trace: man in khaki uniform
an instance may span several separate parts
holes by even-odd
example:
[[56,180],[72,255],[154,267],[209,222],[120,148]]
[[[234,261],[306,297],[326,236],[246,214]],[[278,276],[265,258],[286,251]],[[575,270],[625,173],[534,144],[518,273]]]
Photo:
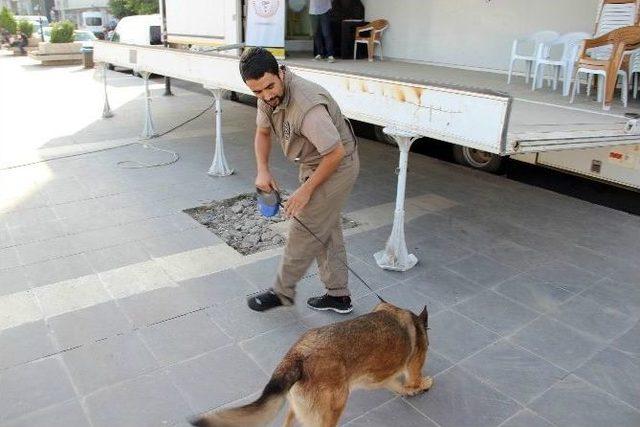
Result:
[[256,186],[266,192],[279,187],[269,171],[269,158],[272,131],[280,143],[286,157],[299,165],[300,187],[290,196],[285,205],[285,215],[296,217],[322,241],[324,245],[294,220],[290,221],[289,235],[274,287],[248,299],[248,305],[252,310],[263,311],[283,305],[292,305],[295,297],[295,287],[315,258],[319,267],[320,277],[326,288],[326,295],[307,300],[308,306],[315,309],[348,313],[353,309],[347,282],[346,254],[341,226],[341,210],[356,180],[359,170],[359,161],[355,137],[335,101],[327,91],[320,86],[297,76],[285,67],[280,67],[271,53],[260,47],[245,52],[240,61],[240,71],[244,81],[258,98],[257,129],[255,139],[257,170]]

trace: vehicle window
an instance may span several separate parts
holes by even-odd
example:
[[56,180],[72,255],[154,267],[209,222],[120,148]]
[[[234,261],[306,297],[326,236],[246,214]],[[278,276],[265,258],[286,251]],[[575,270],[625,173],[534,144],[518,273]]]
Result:
[[112,37],[111,36],[111,41],[115,42],[119,42],[120,40],[120,35],[116,32],[114,30]]
[[92,34],[91,34],[84,32],[76,32],[74,35],[75,40],[78,41],[85,41],[94,40],[95,37],[92,37]]
[[87,17],[85,20],[86,25],[89,26],[101,26],[102,24],[102,19],[98,17]]
[[158,45],[162,44],[161,30],[160,26],[150,26],[150,35],[149,39],[151,45]]

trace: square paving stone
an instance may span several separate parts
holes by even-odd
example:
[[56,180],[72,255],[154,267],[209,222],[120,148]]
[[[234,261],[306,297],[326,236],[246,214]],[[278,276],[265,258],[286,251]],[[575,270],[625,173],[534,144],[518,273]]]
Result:
[[9,248],[0,249],[0,269],[5,269],[17,267],[23,264],[18,256],[18,253],[15,247],[7,247]]
[[240,343],[240,347],[266,372],[272,372],[280,362],[282,358],[293,344],[309,329],[298,323],[289,325],[284,326],[260,335]]
[[542,281],[556,284],[571,292],[576,293],[595,285],[603,277],[566,263],[558,261],[553,261],[534,268],[528,272],[532,276]]
[[190,409],[166,374],[157,373],[138,377],[114,386],[103,389],[85,398],[85,404],[88,408],[89,416],[93,427],[148,427],[171,426],[184,420],[192,414]]
[[508,339],[512,342],[523,347],[550,362],[568,371],[572,371],[579,366],[604,347],[602,343],[587,335],[574,330],[557,321],[542,316]]
[[607,348],[595,356],[575,372],[576,375],[589,382],[607,391],[640,411],[640,358],[636,358],[623,352],[613,348]]
[[438,427],[435,423],[428,419],[403,400],[398,398],[384,404],[359,417],[345,425],[352,427],[387,427],[392,426],[415,427]]
[[200,302],[198,301],[184,289],[179,287],[167,287],[142,293],[118,300],[118,304],[135,325],[139,327],[146,326],[180,316],[194,311],[203,308]]
[[173,381],[186,397],[192,410],[197,413],[216,408],[228,402],[239,399],[262,389],[268,381],[268,377],[237,345],[221,348],[173,366],[168,369]]
[[144,249],[140,243],[136,242],[130,242],[89,252],[85,254],[91,266],[96,273],[99,273],[114,269],[123,267],[150,260],[150,255]]
[[516,301],[533,310],[543,313],[550,311],[574,295],[574,294],[560,285],[548,282],[535,278],[528,274],[522,274],[495,287],[495,291]]
[[246,300],[247,295],[257,292],[258,288],[244,278],[233,269],[228,269],[219,272],[204,276],[180,282],[179,285],[189,293],[203,307],[208,306],[223,305],[231,301]]
[[446,308],[442,303],[441,303],[417,291],[414,286],[412,286],[402,281],[401,283],[387,287],[379,291],[379,294],[388,302],[397,306],[398,307],[412,311],[415,314],[420,314],[425,305],[427,307],[429,315],[434,315]]
[[21,266],[14,267],[0,270],[0,296],[28,290],[31,286],[29,281],[27,279],[25,272],[25,268]]
[[636,322],[635,326],[613,342],[613,346],[632,356],[636,357],[640,357],[640,322]]
[[637,427],[640,423],[640,412],[636,411],[621,401],[611,396],[597,388],[586,383],[574,375],[570,375],[555,385],[532,403],[529,407],[556,425],[564,427],[600,427],[605,426],[628,427]]
[[56,351],[48,329],[43,321],[28,323],[18,326],[0,331],[0,369],[4,369],[38,359],[52,354]]
[[220,330],[204,312],[196,312],[150,326],[139,331],[142,338],[160,364],[164,366],[185,360],[231,343],[231,339]]
[[518,270],[502,264],[483,255],[477,254],[465,258],[452,264],[448,264],[446,268],[455,272],[470,280],[486,287],[490,287],[495,285],[519,274]]
[[636,285],[628,284],[614,281],[609,279],[605,279],[589,289],[580,294],[582,296],[592,300],[604,307],[614,310],[636,319],[640,318],[640,287]]
[[610,341],[633,326],[635,324],[635,320],[613,309],[602,306],[591,300],[578,295],[560,306],[549,314],[552,317],[590,335],[604,341]]
[[463,302],[453,307],[454,310],[470,318],[491,330],[503,336],[508,335],[539,316],[536,312],[532,311],[518,303],[516,303],[491,290],[487,290],[480,293]]
[[266,289],[272,286],[276,277],[281,257],[276,255],[275,257],[268,258],[238,267],[235,269],[237,273],[254,285],[258,289]]
[[25,266],[25,271],[27,278],[33,287],[37,287],[66,280],[74,279],[91,274],[93,271],[84,254],[79,254],[47,261]]
[[502,264],[513,268],[519,271],[531,269],[550,260],[551,256],[541,252],[521,245],[513,242],[505,242],[485,248],[479,251]]
[[499,336],[489,331],[481,326],[462,316],[451,311],[444,311],[428,319],[430,328],[429,333],[430,348],[441,354],[449,360],[453,362],[457,362],[498,340]]
[[68,368],[72,378],[81,395],[86,395],[97,390],[151,371],[158,368],[158,364],[138,336],[134,333],[116,336],[63,353],[63,358]]
[[32,412],[73,398],[75,394],[71,383],[60,360],[56,357],[52,357],[19,366],[0,372],[0,424],[4,425],[6,421],[28,414]]
[[497,389],[506,395],[523,404],[527,403],[567,375],[567,372],[522,349],[513,346],[507,342],[501,341],[492,345],[471,357],[461,362],[461,366],[483,380],[491,384]]
[[455,366],[436,378],[431,389],[426,393],[408,400],[411,404],[442,427],[496,427],[522,408],[515,401],[484,384],[472,375],[465,372]]
[[340,420],[341,423],[347,423],[353,419],[361,416],[371,410],[390,401],[396,397],[396,395],[389,391],[384,389],[377,389],[375,390],[355,390],[351,392],[345,409]]
[[532,412],[528,410],[522,410],[515,415],[499,427],[556,427],[541,417]]
[[107,302],[101,304],[70,312],[57,316],[49,318],[47,321],[52,331],[58,345],[58,350],[63,350],[90,343],[122,333],[132,330],[132,325],[117,305],[113,302]]
[[441,268],[434,268],[424,273],[404,281],[412,286],[419,292],[440,302],[446,306],[453,305],[468,299],[483,290],[481,286],[468,280],[457,274]]
[[248,308],[245,301],[239,301],[219,307],[213,307],[206,310],[207,313],[220,328],[227,334],[237,341],[244,340],[263,333],[292,323],[298,321],[296,314],[295,309],[291,307],[284,307],[276,310],[272,310],[258,314]]
[[61,404],[31,413],[25,416],[2,425],[5,427],[90,427],[89,422],[82,408],[77,400],[73,400]]

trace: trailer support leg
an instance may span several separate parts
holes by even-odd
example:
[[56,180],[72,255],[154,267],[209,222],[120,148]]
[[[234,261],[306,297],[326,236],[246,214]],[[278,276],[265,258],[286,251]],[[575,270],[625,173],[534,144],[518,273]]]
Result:
[[145,111],[144,124],[141,139],[151,139],[157,137],[158,135],[155,130],[152,118],[151,111],[151,94],[149,88],[149,78],[151,74],[150,72],[142,71],[140,73],[144,79],[145,95]]
[[110,118],[114,116],[110,108],[108,99],[107,82],[107,77],[108,67],[107,63],[103,63],[102,66],[103,81],[104,91],[104,103],[102,115],[103,118]]
[[394,138],[398,145],[400,152],[396,201],[392,231],[384,249],[374,254],[374,258],[379,266],[384,269],[399,271],[407,271],[416,265],[418,261],[415,255],[409,254],[406,243],[404,228],[404,209],[408,159],[408,155],[411,145],[419,136],[415,134],[387,127],[383,131]]
[[224,152],[224,145],[221,126],[222,118],[221,104],[222,96],[222,89],[216,88],[214,89],[209,89],[212,93],[215,99],[215,120],[216,132],[214,157],[210,168],[208,172],[209,176],[222,177],[231,175],[234,171],[228,165]]

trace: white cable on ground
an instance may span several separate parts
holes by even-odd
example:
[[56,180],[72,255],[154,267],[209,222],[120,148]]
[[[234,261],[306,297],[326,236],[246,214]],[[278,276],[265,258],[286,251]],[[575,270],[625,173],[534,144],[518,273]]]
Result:
[[[128,161],[128,160],[117,162],[118,166],[129,169],[134,168],[144,168],[164,166],[172,164],[178,161],[180,157],[176,152],[159,148],[146,143],[134,142],[126,144],[73,154],[59,156],[21,164],[4,167],[0,168],[0,171],[9,170],[44,163],[51,161],[76,157],[112,150],[127,147],[134,145],[140,144],[147,148],[170,153],[175,157],[170,161],[157,164],[145,164],[135,161]],[[160,137],[168,134],[187,124],[203,115],[207,111],[213,108],[214,103],[211,104],[195,116],[181,123],[158,135]],[[129,167],[120,165],[129,163],[129,162],[138,164],[140,166]]]

